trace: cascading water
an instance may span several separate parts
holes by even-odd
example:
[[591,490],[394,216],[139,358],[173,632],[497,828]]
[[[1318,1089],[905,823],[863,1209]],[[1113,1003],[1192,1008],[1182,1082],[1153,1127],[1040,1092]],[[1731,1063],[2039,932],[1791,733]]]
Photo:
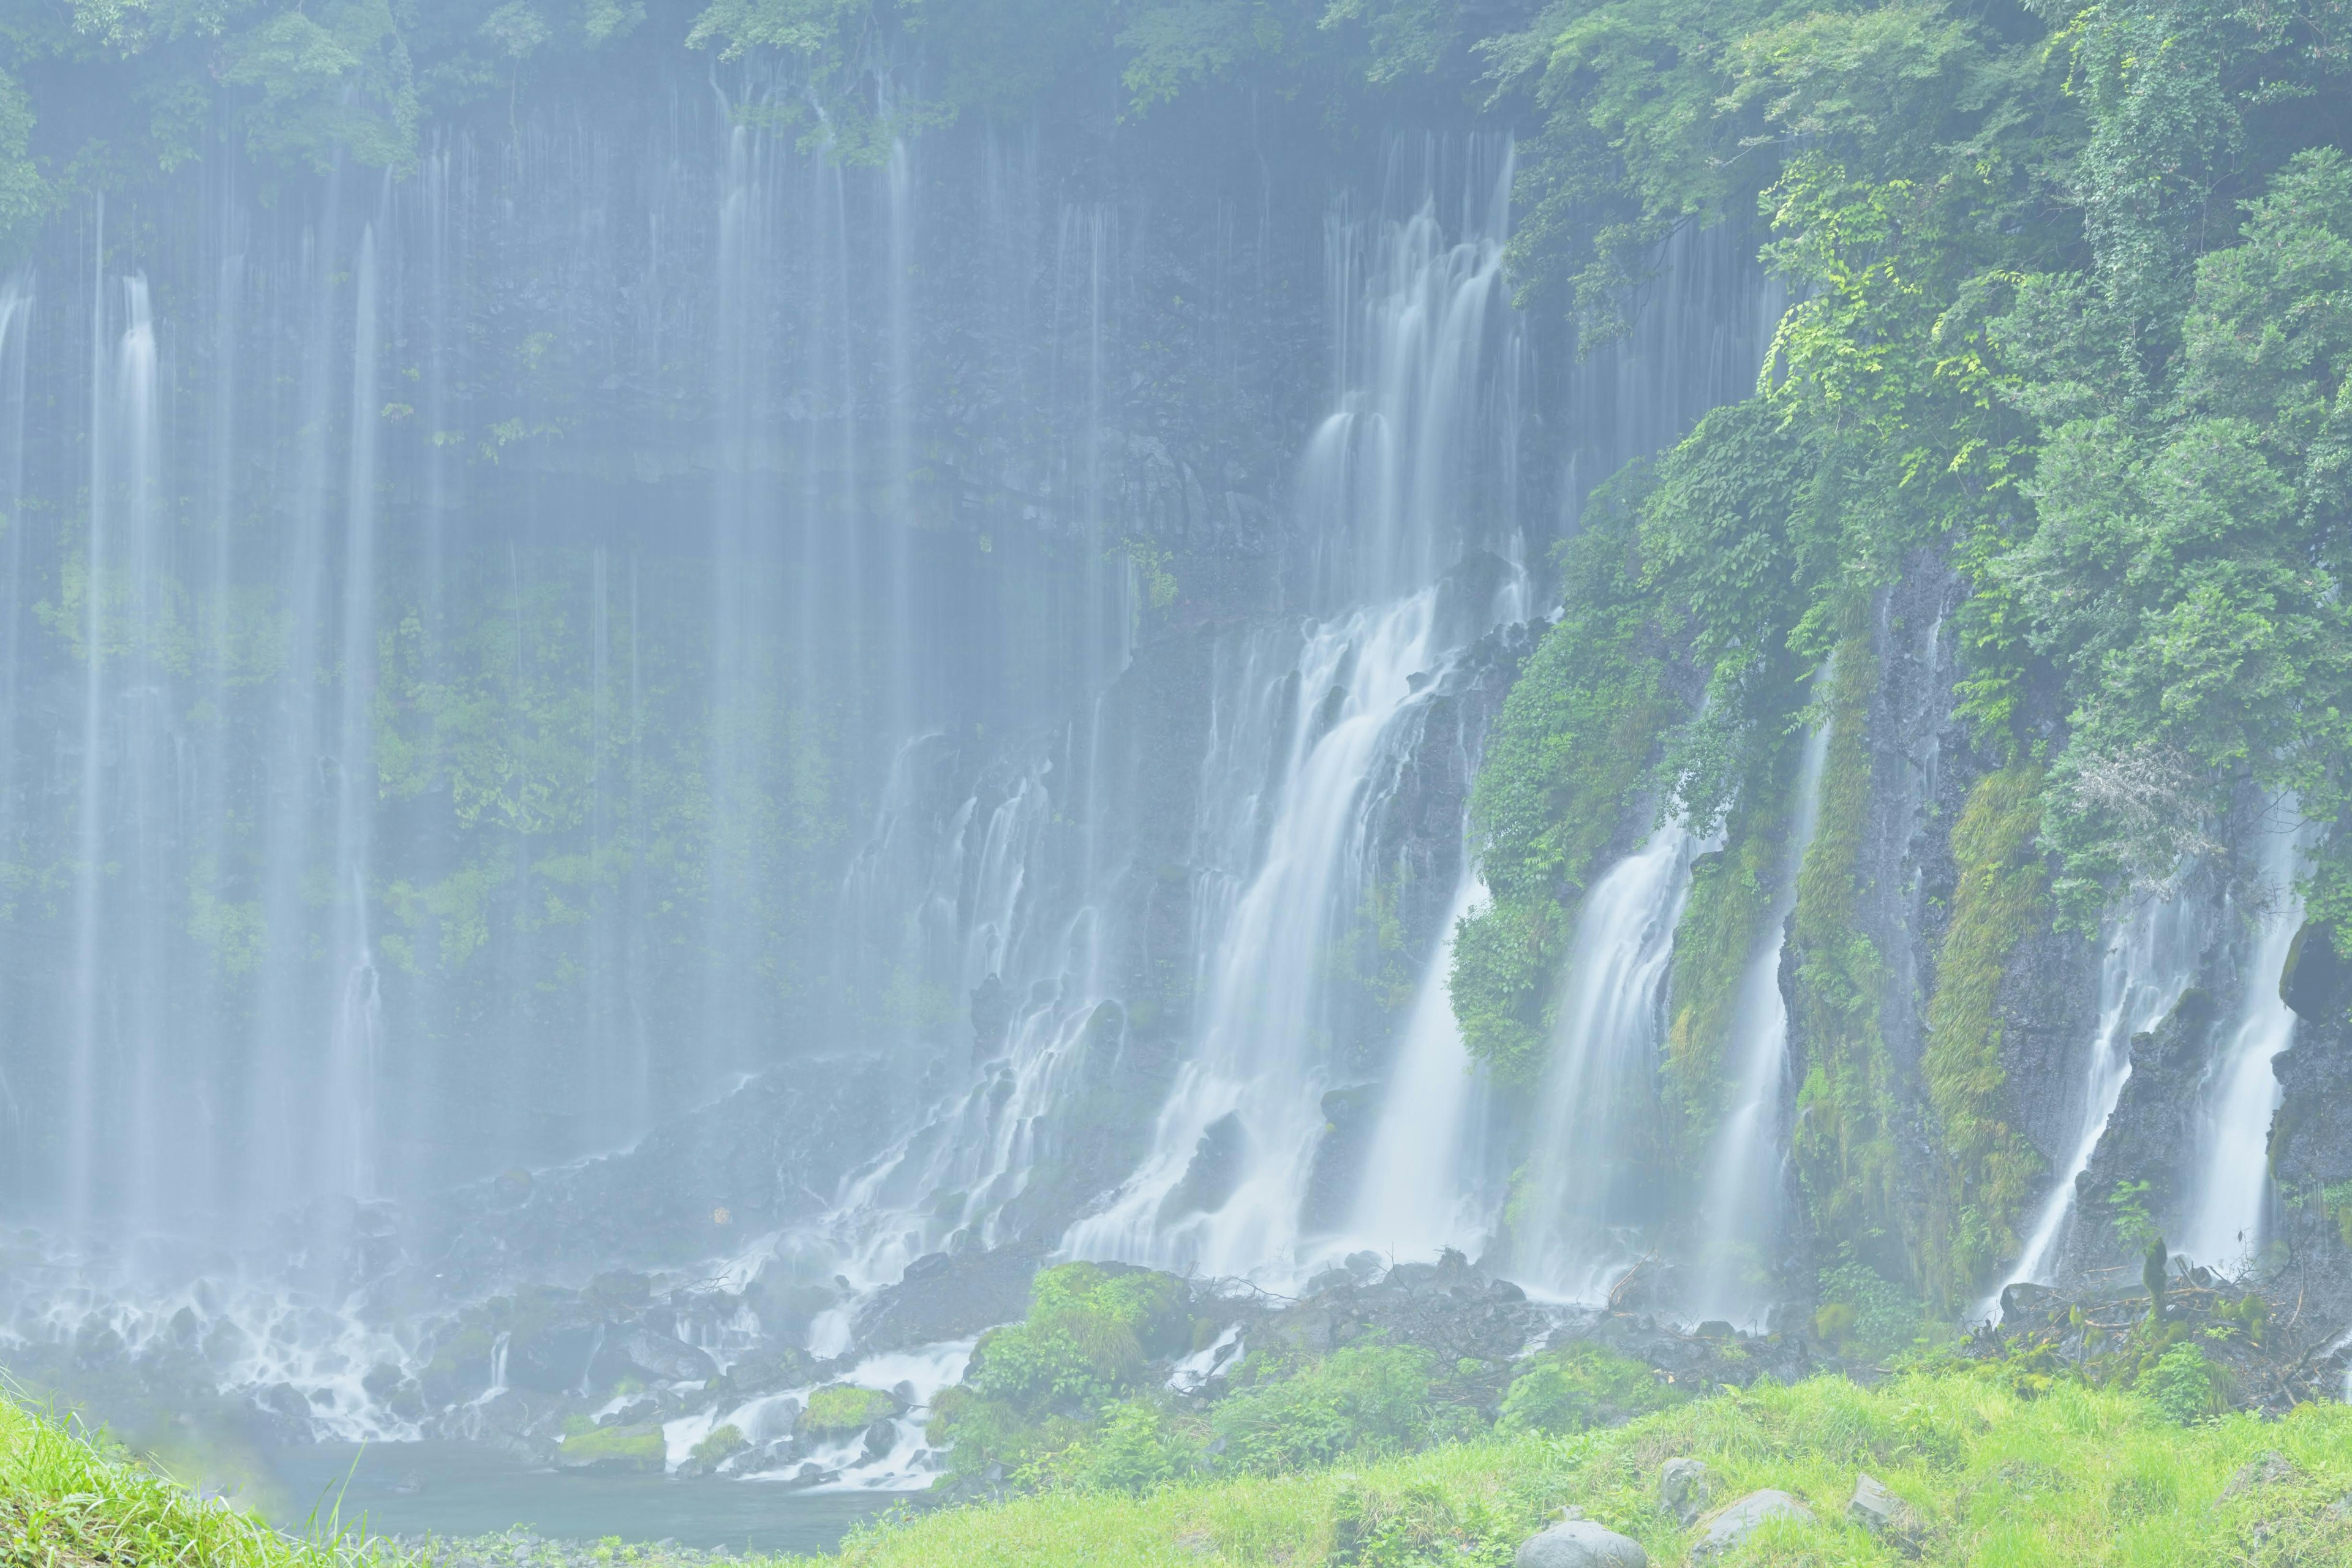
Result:
[[1160,1114],[1148,1161],[1107,1209],[1075,1226],[1066,1243],[1076,1256],[1112,1258],[1223,1275],[1284,1274],[1300,1268],[1301,1205],[1320,1140],[1335,1021],[1325,958],[1372,891],[1368,853],[1378,795],[1371,784],[1398,717],[1432,662],[1433,592],[1314,628],[1302,651],[1278,632],[1251,637],[1230,690],[1258,698],[1236,716],[1239,732],[1217,750],[1242,767],[1204,792],[1248,801],[1267,754],[1261,739],[1271,732],[1276,797],[1273,811],[1235,813],[1226,856],[1255,843],[1260,866],[1229,898],[1204,899],[1205,1002],[1198,1044]]
[[2235,1271],[2249,1265],[2260,1250],[2270,1181],[2268,1146],[2280,1093],[2272,1061],[2291,1044],[2297,1017],[2280,996],[2280,978],[2302,917],[2303,901],[2296,889],[2303,830],[2291,795],[2276,810],[2285,824],[2266,820],[2260,825],[2252,927],[2241,974],[2242,994],[2227,1040],[2208,1068],[2196,1175],[2177,1252],[2211,1266]]
[[1465,855],[1464,877],[1447,914],[1443,935],[1419,984],[1364,1163],[1364,1173],[1348,1228],[1352,1240],[1396,1258],[1423,1258],[1450,1246],[1470,1252],[1485,1241],[1492,1222],[1479,1184],[1481,1096],[1447,990],[1455,929],[1485,890]]
[[1770,1304],[1768,1291],[1756,1289],[1755,1263],[1759,1249],[1769,1246],[1779,1218],[1780,1163],[1786,1146],[1780,1113],[1785,1087],[1789,1019],[1779,979],[1787,923],[1795,908],[1800,871],[1818,825],[1821,791],[1830,734],[1827,723],[1811,731],[1802,749],[1782,863],[1763,930],[1765,933],[1743,973],[1725,1058],[1734,1093],[1715,1143],[1701,1196],[1701,1279],[1696,1315],[1749,1324],[1759,1322]]
[[1632,1152],[1654,1109],[1657,1049],[1664,1036],[1664,984],[1695,857],[1707,848],[1677,822],[1669,822],[1591,885],[1578,913],[1567,956],[1547,1070],[1533,1115],[1532,1153],[1523,1175],[1522,1215],[1512,1234],[1512,1262],[1523,1279],[1567,1300],[1600,1300],[1640,1253],[1640,1232],[1654,1216],[1643,1170]]
[[[1339,408],[1316,432],[1301,462],[1297,498],[1302,536],[1317,545],[1314,579],[1326,600],[1389,600],[1293,630],[1271,627],[1223,651],[1194,858],[1204,865],[1193,917],[1202,1002],[1193,1046],[1153,1129],[1149,1156],[1104,1208],[1073,1226],[1064,1244],[1071,1254],[1255,1278],[1291,1279],[1308,1265],[1307,1194],[1324,1138],[1323,1094],[1337,1086],[1346,1042],[1328,959],[1380,892],[1373,826],[1396,765],[1402,716],[1425,696],[1448,647],[1433,578],[1460,552],[1483,546],[1511,562],[1520,550],[1511,500],[1523,350],[1500,270],[1511,161],[1503,155],[1486,186],[1467,183],[1464,237],[1446,241],[1430,195],[1407,216],[1384,220],[1370,245],[1339,218],[1328,234]],[[1452,633],[1455,638],[1516,616],[1516,571]],[[1430,1124],[1423,1135],[1451,1140],[1458,1130]]]
[[1998,1313],[2000,1291],[2013,1282],[2046,1282],[2076,1206],[2078,1180],[2089,1164],[2131,1073],[2131,1042],[2170,1013],[2193,979],[2206,942],[2200,907],[2185,892],[2170,899],[2149,899],[2116,931],[2110,931],[2101,964],[2099,1020],[2085,1058],[2081,1117],[2065,1165],[2037,1215],[2016,1264],[1979,1310],[1986,1317]]

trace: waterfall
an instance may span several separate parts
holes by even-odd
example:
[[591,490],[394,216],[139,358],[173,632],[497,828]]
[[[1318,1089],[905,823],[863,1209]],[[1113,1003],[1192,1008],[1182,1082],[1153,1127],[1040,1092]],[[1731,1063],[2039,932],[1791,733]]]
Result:
[[[1258,844],[1259,865],[1227,904],[1212,895],[1199,1040],[1157,1121],[1150,1159],[1105,1212],[1080,1222],[1067,1240],[1072,1252],[1236,1276],[1297,1268],[1301,1205],[1321,1132],[1334,1022],[1326,956],[1372,891],[1366,861],[1376,795],[1370,782],[1418,676],[1430,668],[1433,592],[1314,627],[1295,657],[1288,637],[1256,636],[1238,665],[1237,696],[1255,698],[1241,719],[1245,732],[1273,730],[1278,798],[1270,813],[1236,813],[1232,826]],[[1245,744],[1220,746],[1221,755],[1250,764],[1204,793],[1246,800],[1264,750]]]
[[2038,1212],[2016,1264],[1979,1310],[1983,1316],[1998,1315],[2000,1292],[2011,1282],[2045,1282],[2077,1201],[2077,1182],[2090,1163],[2131,1073],[2131,1041],[2168,1016],[2193,979],[2205,940],[2200,911],[2187,895],[2146,901],[2119,929],[2109,931],[2101,961],[2098,1023],[2085,1052],[2081,1115],[2060,1176]]
[[2206,1070],[2195,1179],[2177,1252],[2220,1268],[2242,1269],[2259,1254],[2270,1181],[2268,1143],[2280,1091],[2272,1063],[2291,1044],[2296,1017],[2280,995],[2281,976],[2304,910],[2296,886],[2302,827],[2291,795],[2277,808],[2288,826],[2261,826],[2251,939],[2240,973],[2242,993],[2225,1043]]
[[1788,922],[1795,908],[1800,871],[1816,828],[1831,726],[1823,722],[1809,734],[1803,746],[1784,855],[1762,936],[1742,975],[1725,1058],[1734,1094],[1715,1142],[1701,1201],[1701,1278],[1698,1316],[1756,1324],[1771,1303],[1750,1286],[1755,1257],[1776,1235],[1785,1131],[1779,1119],[1787,1073],[1788,1016],[1779,976]]
[[1514,1200],[1522,1215],[1512,1230],[1512,1258],[1522,1279],[1569,1300],[1598,1300],[1637,1257],[1640,1233],[1653,1215],[1644,1173],[1633,1153],[1654,1114],[1656,1054],[1664,1034],[1664,984],[1696,854],[1706,848],[1677,822],[1669,822],[1591,886],[1575,920],[1545,1075],[1533,1116],[1533,1150]]
[[1447,912],[1440,941],[1420,979],[1372,1137],[1349,1229],[1352,1240],[1401,1258],[1425,1258],[1448,1246],[1470,1252],[1485,1240],[1492,1217],[1482,1212],[1477,1176],[1479,1086],[1447,994],[1455,929],[1485,890],[1466,854],[1464,874]]
[[[1338,212],[1327,230],[1336,407],[1311,436],[1299,464],[1296,506],[1319,600],[1362,605],[1306,625],[1254,631],[1221,654],[1210,754],[1203,770],[1195,858],[1215,868],[1200,879],[1193,919],[1201,1003],[1192,1048],[1158,1116],[1144,1163],[1099,1211],[1078,1221],[1064,1240],[1070,1254],[1277,1280],[1297,1278],[1311,1260],[1304,1204],[1325,1136],[1324,1094],[1341,1085],[1348,1044],[1329,960],[1380,892],[1372,830],[1396,770],[1402,717],[1425,698],[1448,648],[1438,624],[1437,573],[1470,549],[1517,559],[1515,449],[1524,349],[1500,268],[1511,162],[1507,151],[1465,186],[1463,234],[1446,239],[1433,186],[1409,213],[1366,230]],[[1492,601],[1471,607],[1472,633],[1516,613],[1517,572]]]

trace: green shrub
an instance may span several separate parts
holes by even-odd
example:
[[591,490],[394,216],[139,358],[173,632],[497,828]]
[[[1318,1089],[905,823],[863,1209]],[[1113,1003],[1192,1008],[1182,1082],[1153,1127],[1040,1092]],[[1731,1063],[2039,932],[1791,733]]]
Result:
[[1517,1375],[1504,1399],[1498,1425],[1503,1430],[1570,1434],[1596,1426],[1610,1426],[1679,1403],[1689,1396],[1685,1391],[1659,1380],[1647,1366],[1587,1341],[1530,1357]]
[[1097,1426],[1058,1451],[1026,1466],[1017,1479],[1025,1488],[1065,1487],[1089,1492],[1117,1492],[1139,1496],[1200,1470],[1203,1459],[1198,1439],[1180,1428],[1159,1402],[1146,1396],[1111,1406]]
[[1283,1473],[1354,1455],[1375,1457],[1412,1451],[1430,1443],[1435,1411],[1431,1390],[1432,1358],[1420,1349],[1360,1344],[1288,1373],[1257,1363],[1263,1379],[1231,1394],[1210,1416],[1220,1467],[1256,1474]]
[[839,1436],[864,1430],[877,1420],[893,1415],[898,1406],[888,1394],[871,1389],[843,1384],[820,1388],[812,1393],[798,1424],[798,1432],[814,1437]]
[[1823,1341],[1843,1347],[1848,1352],[1875,1359],[1906,1348],[1915,1343],[1923,1321],[1923,1305],[1907,1291],[1847,1253],[1845,1260],[1821,1274],[1817,1291],[1822,1304],[1814,1318],[1815,1331]]
[[2172,1345],[2137,1380],[2137,1390],[2168,1419],[2184,1426],[2228,1408],[2228,1384],[2226,1370],[2210,1361],[2195,1342],[2184,1342]]
[[1191,1322],[1184,1311],[1181,1282],[1165,1274],[1074,1263],[1042,1271],[1033,1284],[1030,1313],[1023,1322],[990,1331],[981,1338],[964,1383],[974,1395],[1034,1416],[1047,1411],[1086,1416],[1135,1388],[1153,1356],[1173,1353],[1190,1343]]

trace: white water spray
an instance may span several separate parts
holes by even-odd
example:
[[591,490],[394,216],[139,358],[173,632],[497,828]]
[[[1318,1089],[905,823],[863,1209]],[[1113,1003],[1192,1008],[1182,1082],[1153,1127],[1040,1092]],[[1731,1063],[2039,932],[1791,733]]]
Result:
[[1762,935],[1743,973],[1725,1060],[1733,1076],[1734,1098],[1718,1133],[1703,1191],[1702,1280],[1697,1316],[1756,1324],[1771,1303],[1754,1268],[1759,1250],[1769,1247],[1778,1220],[1779,1165],[1785,1144],[1779,1115],[1786,1071],[1789,1019],[1779,978],[1787,925],[1795,907],[1800,872],[1818,824],[1821,789],[1831,731],[1825,722],[1809,734],[1803,745],[1785,849]]
[[1705,848],[1677,822],[1668,822],[1592,885],[1577,917],[1534,1131],[1534,1152],[1526,1169],[1525,1217],[1512,1237],[1517,1277],[1567,1300],[1598,1300],[1638,1255],[1637,1237],[1645,1215],[1634,1190],[1641,1179],[1626,1152],[1654,1095],[1654,1063],[1663,1031],[1664,984],[1696,854]]
[[2295,889],[2301,832],[2294,803],[2291,797],[2283,805],[2287,826],[2264,823],[2256,863],[2262,906],[2242,982],[2242,994],[2228,1040],[2209,1068],[2197,1176],[2178,1253],[2230,1270],[2244,1268],[2259,1251],[2270,1178],[2267,1145],[2281,1091],[2272,1063],[2291,1043],[2296,1017],[2279,994],[2285,960],[2302,919],[2303,901]]

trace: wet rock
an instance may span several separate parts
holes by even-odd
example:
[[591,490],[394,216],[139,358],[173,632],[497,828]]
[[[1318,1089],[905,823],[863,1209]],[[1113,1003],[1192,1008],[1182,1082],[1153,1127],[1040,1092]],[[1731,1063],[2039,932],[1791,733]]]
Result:
[[643,1326],[625,1331],[608,1331],[603,1336],[588,1371],[587,1384],[593,1392],[610,1389],[633,1377],[642,1382],[693,1383],[709,1381],[717,1375],[717,1363],[705,1352],[673,1337]]
[[1648,1557],[1640,1543],[1589,1520],[1572,1519],[1555,1524],[1520,1544],[1513,1558],[1514,1568],[1648,1568]]
[[2322,921],[2306,922],[2294,938],[2281,976],[2280,998],[2302,1018],[2315,1025],[2340,1025],[2352,1003],[2352,966],[2336,950],[2329,930]]
[[2000,1326],[2004,1332],[2042,1326],[2065,1314],[2070,1302],[2063,1293],[2051,1287],[2021,1281],[2007,1285],[2000,1293]]
[[1873,1534],[1915,1554],[1925,1543],[1927,1524],[1924,1516],[1866,1473],[1858,1476],[1854,1491],[1846,1507],[1846,1518]]
[[988,1328],[1019,1320],[1025,1312],[1031,1282],[1041,1265],[1036,1253],[1023,1248],[1006,1247],[955,1254],[935,1253],[914,1260],[898,1284],[883,1290],[859,1310],[854,1328],[855,1342],[865,1352],[902,1350],[971,1337]]
[[1238,1112],[1230,1112],[1209,1124],[1201,1136],[1184,1174],[1161,1205],[1160,1216],[1162,1224],[1193,1214],[1214,1212],[1231,1198],[1239,1182],[1247,1155],[1248,1138]]
[[1719,1510],[1707,1523],[1704,1534],[1690,1551],[1693,1563],[1709,1561],[1732,1550],[1769,1521],[1780,1518],[1809,1524],[1816,1521],[1816,1516],[1793,1496],[1779,1489],[1765,1489],[1750,1493]]
[[667,1448],[661,1426],[649,1423],[642,1426],[598,1428],[567,1436],[553,1458],[558,1469],[598,1473],[660,1473],[666,1466]]
[[1659,1494],[1661,1504],[1686,1527],[1695,1521],[1712,1501],[1717,1483],[1712,1471],[1704,1462],[1688,1457],[1668,1459],[1660,1471]]
[[863,1445],[865,1456],[868,1462],[877,1462],[887,1456],[898,1441],[898,1431],[895,1424],[890,1418],[877,1418],[865,1429]]

